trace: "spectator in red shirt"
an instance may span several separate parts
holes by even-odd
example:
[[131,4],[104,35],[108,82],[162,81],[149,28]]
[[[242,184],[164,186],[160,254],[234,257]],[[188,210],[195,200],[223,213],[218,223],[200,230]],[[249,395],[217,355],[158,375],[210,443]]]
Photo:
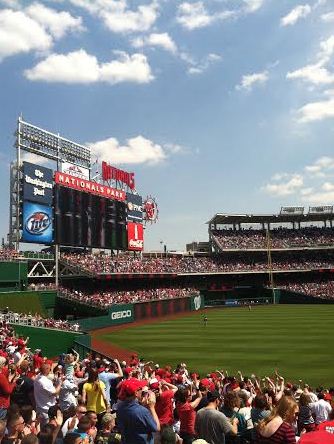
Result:
[[8,370],[5,366],[7,360],[3,357],[0,357],[0,419],[5,419],[7,414],[8,409],[10,404],[10,396],[14,389],[16,382],[17,377],[16,372],[8,376]]
[[33,357],[33,365],[34,369],[40,369],[40,368],[44,362],[44,361],[41,350],[40,349],[36,349],[34,354]]
[[150,382],[150,389],[155,393],[156,397],[156,402],[155,409],[161,425],[172,425],[174,422],[173,408],[173,404],[174,396],[178,389],[175,385],[170,384],[162,380],[152,379]]
[[197,389],[197,395],[196,399],[192,402],[192,395],[190,387],[184,387],[186,388],[179,389],[176,394],[177,402],[176,409],[180,422],[180,435],[183,440],[183,444],[191,444],[195,436],[195,430],[196,408],[200,402],[202,396],[201,392]]

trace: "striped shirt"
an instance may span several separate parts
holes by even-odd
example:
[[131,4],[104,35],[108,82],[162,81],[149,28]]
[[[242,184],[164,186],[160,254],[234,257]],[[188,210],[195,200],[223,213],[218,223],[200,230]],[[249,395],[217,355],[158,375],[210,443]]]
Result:
[[256,435],[255,444],[295,444],[296,442],[295,432],[289,423],[283,422],[279,428],[269,437],[264,437],[257,431]]

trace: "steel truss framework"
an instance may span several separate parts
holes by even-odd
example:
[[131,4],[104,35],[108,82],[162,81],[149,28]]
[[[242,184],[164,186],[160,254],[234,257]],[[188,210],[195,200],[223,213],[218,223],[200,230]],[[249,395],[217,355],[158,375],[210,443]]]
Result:
[[10,198],[9,227],[8,242],[10,246],[15,246],[18,252],[20,243],[22,223],[20,211],[22,202],[21,179],[22,174],[21,170],[22,164],[22,151],[31,153],[48,159],[57,163],[57,170],[60,162],[69,162],[75,165],[89,169],[91,168],[91,152],[89,147],[78,144],[62,137],[58,134],[56,135],[24,121],[20,116],[17,123],[15,147],[17,156],[16,161],[11,164],[10,171]]

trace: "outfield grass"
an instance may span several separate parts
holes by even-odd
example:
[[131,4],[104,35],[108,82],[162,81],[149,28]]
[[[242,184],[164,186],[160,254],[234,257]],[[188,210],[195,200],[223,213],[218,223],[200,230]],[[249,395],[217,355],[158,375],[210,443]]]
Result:
[[194,313],[173,320],[155,321],[150,324],[129,327],[100,337],[105,340],[126,349],[137,351],[140,357],[157,362],[161,365],[170,364],[174,366],[178,363],[185,361],[190,369],[199,371],[203,375],[216,369],[227,369],[231,375],[241,370],[245,376],[254,373],[260,376],[271,375],[276,367],[289,380],[296,382],[300,379],[313,385],[334,386],[334,360],[332,330],[334,315],[334,305],[278,305],[274,306],[258,306],[249,311],[247,307],[214,309],[205,310],[209,320],[206,328],[203,324],[201,313]]

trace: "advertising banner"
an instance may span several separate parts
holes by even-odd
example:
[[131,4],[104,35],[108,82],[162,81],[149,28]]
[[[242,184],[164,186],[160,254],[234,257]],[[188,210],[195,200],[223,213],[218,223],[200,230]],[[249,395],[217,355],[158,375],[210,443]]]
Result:
[[203,295],[197,295],[195,296],[191,296],[191,310],[193,311],[197,311],[203,308],[204,308],[204,299]]
[[143,250],[144,242],[144,234],[143,225],[141,224],[136,223],[132,222],[128,222],[128,250],[137,251],[141,251]]
[[130,221],[139,222],[141,223],[143,219],[143,203],[142,196],[136,195],[131,193],[127,193],[126,195],[127,207],[127,219]]
[[117,189],[94,182],[79,178],[57,171],[55,174],[55,183],[74,189],[105,197],[111,199],[122,201],[125,201],[126,193],[122,190]]
[[70,162],[62,162],[60,168],[61,172],[69,175],[87,180],[91,179],[90,178],[90,174],[89,169],[69,163]]
[[29,202],[23,202],[23,215],[22,238],[22,242],[29,242],[41,244],[51,244],[53,239],[53,231],[52,212],[52,208],[47,206]]
[[52,205],[53,191],[53,172],[51,169],[27,162],[23,162],[23,200],[27,200],[51,206]]
[[115,305],[110,308],[109,313],[110,318],[111,322],[111,325],[115,325],[119,324],[130,323],[134,321],[134,313],[133,304],[125,304],[123,305]]

